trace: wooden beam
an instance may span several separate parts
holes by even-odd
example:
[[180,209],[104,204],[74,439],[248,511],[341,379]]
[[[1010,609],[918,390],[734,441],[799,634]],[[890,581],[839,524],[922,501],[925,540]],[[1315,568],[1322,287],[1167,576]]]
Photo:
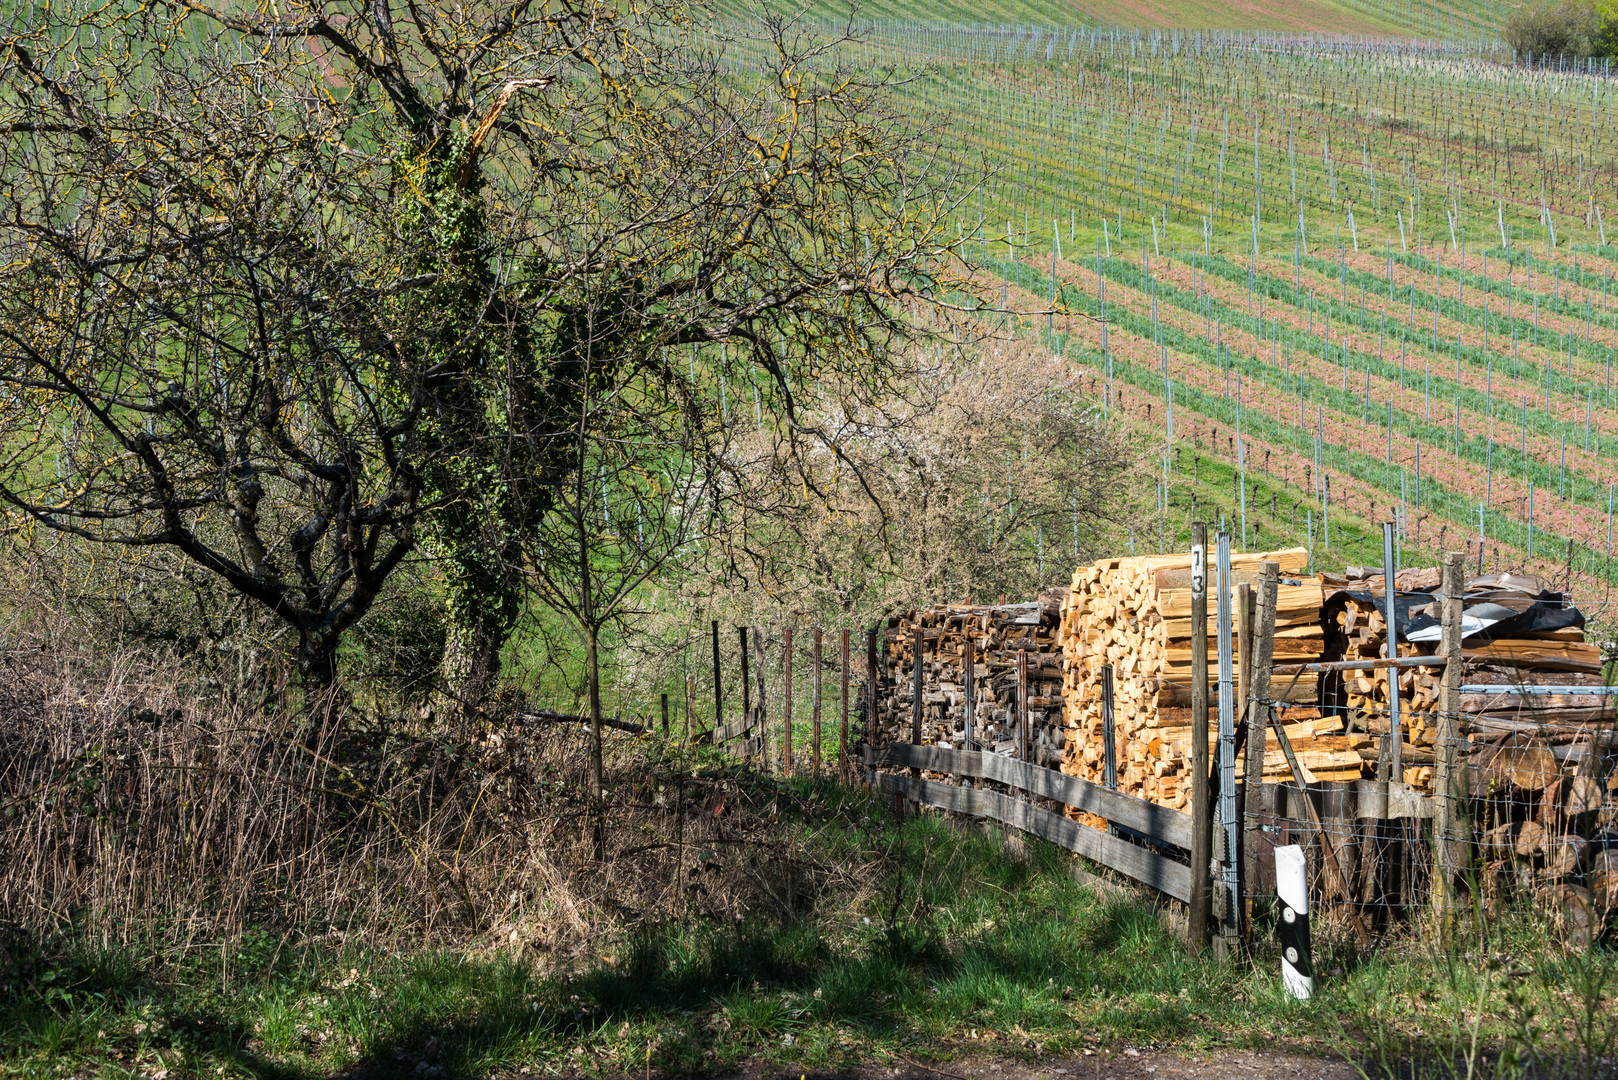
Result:
[[1438,887],[1433,891],[1440,926],[1446,934],[1454,931],[1456,881],[1467,870],[1468,824],[1472,813],[1462,780],[1464,775],[1458,767],[1459,709],[1464,662],[1462,658],[1462,630],[1464,578],[1463,554],[1449,551],[1443,558],[1441,597],[1441,655],[1446,661],[1441,686],[1436,735],[1438,812],[1435,823],[1438,842]]
[[1444,658],[1437,656],[1414,656],[1406,657],[1322,662],[1298,665],[1279,665],[1274,668],[1272,674],[1277,677],[1286,675],[1319,673],[1333,671],[1377,670],[1392,668],[1404,668],[1430,666],[1444,666]]
[[1133,796],[1111,791],[1102,786],[1063,773],[990,752],[955,750],[937,746],[897,743],[878,748],[866,747],[866,765],[903,767],[990,780],[1100,816],[1168,845],[1187,849],[1191,842],[1191,817],[1186,814]]
[[716,728],[711,733],[711,741],[716,744],[723,743],[744,735],[755,726],[755,720],[752,716],[745,716]]
[[1044,839],[1149,886],[1178,900],[1190,899],[1190,868],[1143,847],[1026,803],[989,790],[946,784],[890,773],[876,773],[873,778],[873,787],[921,804],[978,817],[990,818]]
[[[1269,686],[1272,674],[1279,564],[1266,560],[1258,586],[1256,619],[1252,621],[1243,671],[1249,672],[1243,701],[1247,740],[1247,762],[1241,793],[1241,801],[1246,843],[1243,852],[1242,882],[1245,891],[1253,878],[1256,824],[1251,816],[1260,794],[1265,757],[1265,728],[1273,711],[1269,703]],[[1244,937],[1251,938],[1251,927],[1244,904],[1240,910]]]

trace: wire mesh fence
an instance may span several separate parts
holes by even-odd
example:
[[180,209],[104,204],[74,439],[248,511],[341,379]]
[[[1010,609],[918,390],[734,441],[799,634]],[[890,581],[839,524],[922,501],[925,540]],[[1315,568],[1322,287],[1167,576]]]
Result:
[[[1387,578],[1378,567],[1347,577],[1282,577],[1297,552],[1235,555],[1226,535],[1217,559],[1175,556],[1111,561],[1093,589],[1081,567],[1071,591],[1024,606],[1027,633],[1015,636],[1014,609],[943,607],[892,621],[877,678],[871,739],[1001,754],[1209,822],[1207,853],[1125,829],[1125,839],[1193,868],[1206,866],[1211,920],[1227,939],[1249,932],[1274,906],[1276,846],[1303,847],[1319,922],[1367,940],[1465,903],[1490,916],[1529,910],[1548,915],[1570,935],[1592,935],[1607,922],[1618,899],[1618,803],[1611,769],[1615,743],[1611,647],[1585,640],[1584,616],[1572,598],[1522,574],[1463,575],[1463,555]],[[975,764],[978,783],[1117,836],[1117,822],[993,779]],[[925,775],[937,783],[973,784],[943,770]]]

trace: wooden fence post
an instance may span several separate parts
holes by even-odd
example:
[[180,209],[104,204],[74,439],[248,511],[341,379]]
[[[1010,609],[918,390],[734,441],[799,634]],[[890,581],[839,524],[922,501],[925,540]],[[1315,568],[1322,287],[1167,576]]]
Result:
[[1191,898],[1189,902],[1189,935],[1192,946],[1199,950],[1207,944],[1210,906],[1211,830],[1211,807],[1209,785],[1209,719],[1208,680],[1206,523],[1196,521],[1192,526],[1191,616],[1192,650],[1192,787]]
[[752,721],[751,698],[749,680],[747,629],[743,626],[737,628],[739,637],[739,649],[741,669],[742,703],[743,707],[742,711],[744,720],[750,725]]
[[964,637],[963,646],[964,728],[963,749],[970,752],[975,750],[975,645],[969,634]]
[[849,643],[850,633],[846,627],[841,630],[840,647],[840,719],[838,751],[838,774],[841,781],[846,785],[850,778],[850,765],[848,757],[849,719],[850,653]]
[[790,777],[792,770],[793,742],[793,677],[792,670],[793,648],[793,631],[791,627],[787,627],[784,632],[784,651],[783,668],[784,688],[783,711],[783,742],[782,775]]
[[685,740],[689,744],[695,733],[694,708],[696,693],[695,675],[688,674],[686,678],[685,709]]
[[[1244,834],[1241,856],[1244,860],[1243,884],[1252,881],[1254,866],[1252,842],[1257,836],[1251,816],[1261,797],[1264,771],[1265,737],[1270,710],[1270,689],[1280,565],[1273,560],[1261,563],[1261,578],[1256,602],[1256,616],[1251,622],[1252,635],[1247,658],[1250,664],[1245,708],[1247,755],[1240,797]],[[1244,903],[1241,910],[1244,933],[1250,933],[1250,923]]]
[[1235,698],[1239,728],[1245,722],[1252,661],[1253,635],[1253,596],[1251,585],[1244,581],[1235,585],[1235,597],[1233,603],[1235,678]]
[[814,779],[818,780],[820,776],[821,758],[821,717],[822,695],[822,630],[818,627],[813,630],[813,692],[811,733],[812,745],[811,750],[812,772]]
[[715,703],[715,718],[714,725],[716,729],[723,724],[722,700],[723,702],[720,657],[719,626],[718,620],[711,620],[713,674]]
[[1434,898],[1443,932],[1448,935],[1454,924],[1454,881],[1466,870],[1470,814],[1465,767],[1458,767],[1460,692],[1463,677],[1462,632],[1463,556],[1452,552],[1444,555],[1441,600],[1441,651],[1446,661],[1442,678],[1436,731],[1437,751],[1437,785],[1438,885]]
[[1017,703],[1016,728],[1021,751],[1020,756],[1023,761],[1032,762],[1031,731],[1029,717],[1027,682],[1026,649],[1019,649],[1017,653],[1016,677],[1017,681]]
[[871,745],[879,745],[880,739],[878,708],[877,628],[870,628],[866,635],[866,691],[867,703],[866,726],[866,742]]
[[[923,718],[922,720],[924,638],[922,628],[918,622],[913,631],[913,691],[911,713],[911,743],[918,746],[922,744]],[[912,776],[918,777],[922,774],[920,768],[912,768]]]
[[755,628],[752,636],[754,649],[756,688],[756,711],[755,732],[758,739],[759,756],[767,773],[770,763],[770,753],[768,744],[767,701],[765,666],[765,639],[761,628]]

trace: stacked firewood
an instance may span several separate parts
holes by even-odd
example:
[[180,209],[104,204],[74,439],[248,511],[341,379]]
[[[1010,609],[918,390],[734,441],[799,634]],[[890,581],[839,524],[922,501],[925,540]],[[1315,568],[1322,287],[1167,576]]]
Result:
[[[1564,597],[1529,576],[1505,574],[1472,579],[1462,587],[1464,684],[1491,689],[1460,696],[1458,756],[1466,791],[1474,797],[1483,895],[1490,907],[1503,906],[1513,895],[1529,894],[1557,913],[1569,935],[1588,936],[1618,904],[1618,849],[1602,838],[1613,827],[1611,785],[1600,780],[1614,737],[1614,708],[1610,696],[1530,693],[1531,686],[1591,686],[1603,684],[1601,649],[1584,640],[1582,620]],[[1380,572],[1350,570],[1350,579],[1326,604],[1329,650],[1346,658],[1379,657],[1386,643],[1385,584]],[[1405,782],[1418,790],[1433,791],[1442,667],[1400,669],[1397,679]],[[1368,773],[1390,728],[1390,682],[1385,671],[1344,673],[1340,687],[1326,687],[1325,699],[1339,708],[1350,732],[1374,737],[1364,748]],[[1438,652],[1439,570],[1400,571],[1394,584],[1402,624],[1400,656],[1432,655]]]
[[1018,652],[1024,652],[1032,761],[1054,769],[1061,761],[1063,737],[1060,658],[1057,625],[1064,591],[1059,589],[1028,603],[990,605],[944,605],[889,619],[886,637],[885,673],[879,689],[877,743],[912,740],[915,647],[919,635],[923,648],[923,742],[960,749],[965,745],[965,659],[967,643],[972,645],[974,673],[974,747],[1015,757],[1020,751],[1016,718],[1018,699]]
[[[1500,691],[1461,695],[1461,732],[1483,749],[1504,737],[1525,732],[1560,749],[1561,757],[1583,753],[1591,732],[1612,725],[1613,709],[1611,698],[1525,693],[1522,686],[1551,685],[1602,685],[1602,658],[1598,646],[1585,642],[1581,626],[1566,626],[1517,638],[1488,640],[1486,632],[1462,641],[1467,684],[1499,685]],[[1349,589],[1328,606],[1330,659],[1378,658],[1384,654],[1387,632],[1381,572],[1350,569]],[[1442,667],[1401,668],[1398,675],[1405,783],[1430,791],[1434,773]],[[1390,726],[1390,681],[1387,671],[1344,672],[1339,686],[1328,687],[1325,697],[1341,711],[1349,732],[1385,736]],[[1537,583],[1518,578],[1508,590],[1497,577],[1468,581],[1462,611],[1503,604],[1528,605],[1540,591]],[[1411,614],[1438,617],[1438,568],[1401,571],[1395,578],[1395,592],[1414,604]],[[1400,656],[1434,655],[1439,643],[1431,639],[1419,642],[1400,641]],[[1370,766],[1380,748],[1370,743],[1362,749]]]
[[[1101,669],[1112,667],[1114,740],[1119,789],[1177,809],[1186,806],[1191,786],[1191,689],[1193,681],[1190,562],[1188,554],[1120,559],[1077,568],[1062,616],[1065,715],[1068,726],[1063,771],[1094,782],[1103,779],[1106,757]],[[1232,587],[1246,581],[1256,589],[1261,562],[1278,561],[1283,581],[1278,591],[1274,659],[1277,664],[1319,661],[1324,645],[1319,615],[1323,593],[1319,579],[1300,579],[1308,558],[1302,548],[1279,552],[1235,554],[1232,558]],[[1305,767],[1328,772],[1351,766],[1358,775],[1359,759],[1338,724],[1323,722],[1311,707],[1316,683],[1312,678],[1293,685],[1287,699],[1306,704],[1287,713],[1288,729]],[[1210,572],[1207,632],[1209,637],[1208,676],[1210,688],[1217,686],[1217,598]],[[1278,751],[1266,755],[1265,776],[1279,779],[1289,775],[1283,755]],[[1245,681],[1238,663],[1233,665],[1238,680]]]
[[1490,908],[1500,907],[1511,893],[1530,892],[1560,915],[1571,935],[1588,938],[1618,907],[1618,846],[1611,846],[1611,792],[1596,777],[1582,770],[1569,772],[1544,741],[1518,733],[1507,737],[1497,745],[1483,744],[1472,757],[1471,783],[1478,798],[1479,829],[1478,847],[1485,871],[1482,876],[1484,899]]

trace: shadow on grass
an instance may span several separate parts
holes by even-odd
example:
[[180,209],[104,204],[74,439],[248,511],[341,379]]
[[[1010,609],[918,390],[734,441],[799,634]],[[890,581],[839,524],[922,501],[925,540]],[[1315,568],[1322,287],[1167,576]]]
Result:
[[[896,1054],[960,1053],[1073,1055],[1090,1045],[1206,1046],[1211,1032],[1225,1045],[1258,1049],[1343,1048],[1364,1055],[1369,1076],[1504,1076],[1502,1067],[1455,1069],[1457,1040],[1441,1032],[1442,1018],[1478,1009],[1478,966],[1465,960],[1322,944],[1320,997],[1305,1006],[1284,997],[1273,974],[1279,961],[1261,946],[1251,963],[1221,964],[1188,955],[1146,904],[1105,903],[1073,881],[1069,856],[1048,845],[961,834],[934,818],[887,820],[856,804],[816,834],[816,857],[828,864],[863,859],[880,869],[871,889],[854,897],[831,888],[818,894],[819,908],[772,920],[699,919],[643,925],[621,939],[599,942],[587,966],[557,974],[511,956],[483,959],[432,950],[388,956],[310,951],[291,956],[272,936],[249,940],[223,966],[192,959],[153,969],[81,946],[41,952],[0,997],[0,1072],[135,1077],[164,1067],[176,1075],[230,1074],[289,1080],[410,1076],[483,1078],[517,1076],[522,1068],[561,1075],[711,1075],[775,1064],[821,1073]],[[1562,965],[1525,980],[1554,989],[1585,979],[1596,1001],[1613,985],[1611,964],[1586,970]],[[1411,1003],[1425,1000],[1432,1011],[1410,1023]]]
[[1190,1004],[1174,995],[1187,980],[1205,981],[1208,965],[1186,957],[1148,908],[1101,903],[1073,882],[1065,854],[1041,844],[1007,845],[991,837],[964,835],[931,818],[879,822],[855,806],[843,840],[822,834],[824,859],[867,857],[876,834],[883,870],[881,889],[854,908],[824,898],[825,908],[780,921],[703,921],[642,926],[585,969],[553,976],[517,959],[474,960],[442,951],[390,957],[284,956],[264,940],[224,976],[217,967],[167,968],[158,979],[127,960],[66,949],[59,958],[58,997],[11,993],[0,1002],[0,1045],[33,1062],[95,1062],[99,1076],[140,1075],[154,1062],[197,1075],[217,1070],[266,1078],[512,1076],[524,1065],[584,1074],[719,1073],[759,1060],[791,1060],[806,1068],[838,1068],[885,1049],[934,1043],[970,1032],[991,1051],[1078,1048],[1072,1010],[1078,999],[1107,999],[1110,1022],[1152,1039],[1171,1037],[1189,1022]]

